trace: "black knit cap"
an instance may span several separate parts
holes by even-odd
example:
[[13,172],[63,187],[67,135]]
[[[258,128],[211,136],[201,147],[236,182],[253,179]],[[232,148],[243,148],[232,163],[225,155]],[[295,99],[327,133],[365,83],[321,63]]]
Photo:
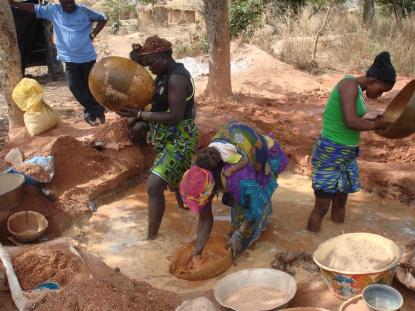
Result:
[[367,75],[375,78],[383,82],[394,84],[396,81],[396,71],[392,64],[389,52],[384,51],[375,57],[374,62],[368,70]]

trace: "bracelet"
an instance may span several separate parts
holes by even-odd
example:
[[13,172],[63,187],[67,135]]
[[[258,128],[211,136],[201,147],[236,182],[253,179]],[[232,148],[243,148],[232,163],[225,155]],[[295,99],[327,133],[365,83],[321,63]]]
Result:
[[140,118],[141,114],[142,111],[140,111],[142,110],[138,111],[137,116],[138,120]]

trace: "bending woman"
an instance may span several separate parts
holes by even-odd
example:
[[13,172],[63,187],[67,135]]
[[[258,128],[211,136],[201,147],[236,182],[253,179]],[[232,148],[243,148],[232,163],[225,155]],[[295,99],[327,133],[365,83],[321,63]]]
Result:
[[[285,169],[287,162],[286,156],[280,147],[275,141],[268,137],[268,150],[269,164],[272,169],[267,176],[263,171],[257,172],[254,165],[249,163],[235,171],[231,168],[236,164],[224,163],[220,152],[211,147],[200,152],[197,157],[196,162],[185,174],[180,186],[180,192],[185,203],[192,211],[198,214],[198,223],[196,244],[194,252],[195,257],[200,255],[210,235],[213,224],[212,203],[213,196],[220,191],[224,192],[222,202],[226,205],[231,207],[231,215],[232,229],[228,243],[235,257],[259,238],[262,231],[266,229],[268,218],[272,212],[271,197],[277,187],[276,176]],[[232,174],[225,175],[226,170]]]
[[355,77],[348,75],[338,83],[330,95],[324,112],[322,129],[320,137],[315,142],[311,161],[313,166],[312,181],[315,197],[315,205],[308,221],[308,231],[319,232],[323,218],[331,207],[331,220],[336,223],[343,223],[345,219],[345,207],[349,193],[360,191],[359,171],[356,159],[359,153],[360,131],[384,130],[390,125],[383,121],[381,115],[372,120],[363,118],[367,111],[363,96],[364,91],[368,98],[375,99],[392,89],[396,80],[396,72],[391,62],[389,53],[383,52],[375,57],[375,61],[364,76]]
[[[185,171],[190,167],[192,159],[196,152],[197,130],[194,120],[195,115],[194,94],[194,84],[190,74],[181,63],[176,63],[172,56],[172,45],[169,41],[155,36],[147,38],[143,46],[133,44],[133,50],[130,54],[131,58],[144,66],[148,66],[151,72],[156,75],[155,84],[155,89],[153,97],[151,111],[137,111],[126,110],[123,116],[136,118],[131,121],[134,138],[135,127],[133,122],[137,123],[139,130],[142,126],[141,120],[148,122],[150,127],[149,139],[155,148],[157,156],[151,169],[151,173],[148,179],[147,188],[149,199],[148,228],[148,239],[153,239],[157,236],[165,210],[165,201],[164,192],[168,187],[175,192],[179,205],[182,205],[178,190],[178,186]],[[137,130],[136,136],[142,136],[141,131]]]

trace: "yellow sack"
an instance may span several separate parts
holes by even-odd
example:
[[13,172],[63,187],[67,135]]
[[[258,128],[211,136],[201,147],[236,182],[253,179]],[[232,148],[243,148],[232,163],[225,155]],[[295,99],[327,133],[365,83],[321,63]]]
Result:
[[25,112],[24,117],[24,122],[28,132],[32,136],[34,136],[44,132],[54,127],[57,123],[59,118],[54,110],[42,101],[39,109],[30,109]]
[[12,93],[12,97],[17,106],[24,112],[30,108],[33,108],[42,104],[44,91],[40,84],[36,80],[25,78],[23,78],[15,87]]
[[13,100],[20,109],[25,112],[24,117],[24,122],[28,132],[31,136],[35,136],[52,128],[58,123],[58,116],[54,110],[43,101],[43,89],[37,81],[32,79],[24,78],[19,83],[14,89],[12,95]]

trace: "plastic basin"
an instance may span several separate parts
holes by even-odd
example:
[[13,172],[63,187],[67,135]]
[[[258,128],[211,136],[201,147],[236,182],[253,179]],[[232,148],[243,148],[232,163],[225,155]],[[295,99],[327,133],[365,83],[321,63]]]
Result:
[[[320,245],[314,253],[313,258],[314,262],[319,266],[322,277],[332,293],[338,297],[345,300],[349,299],[361,293],[365,287],[371,284],[385,284],[390,285],[394,279],[396,268],[401,256],[401,252],[398,246],[392,241],[379,235],[368,233],[349,233],[329,239]],[[324,260],[330,251],[342,240],[351,237],[361,239],[365,239],[382,246],[395,259],[383,268],[370,271],[339,271],[331,268],[323,264]]]

